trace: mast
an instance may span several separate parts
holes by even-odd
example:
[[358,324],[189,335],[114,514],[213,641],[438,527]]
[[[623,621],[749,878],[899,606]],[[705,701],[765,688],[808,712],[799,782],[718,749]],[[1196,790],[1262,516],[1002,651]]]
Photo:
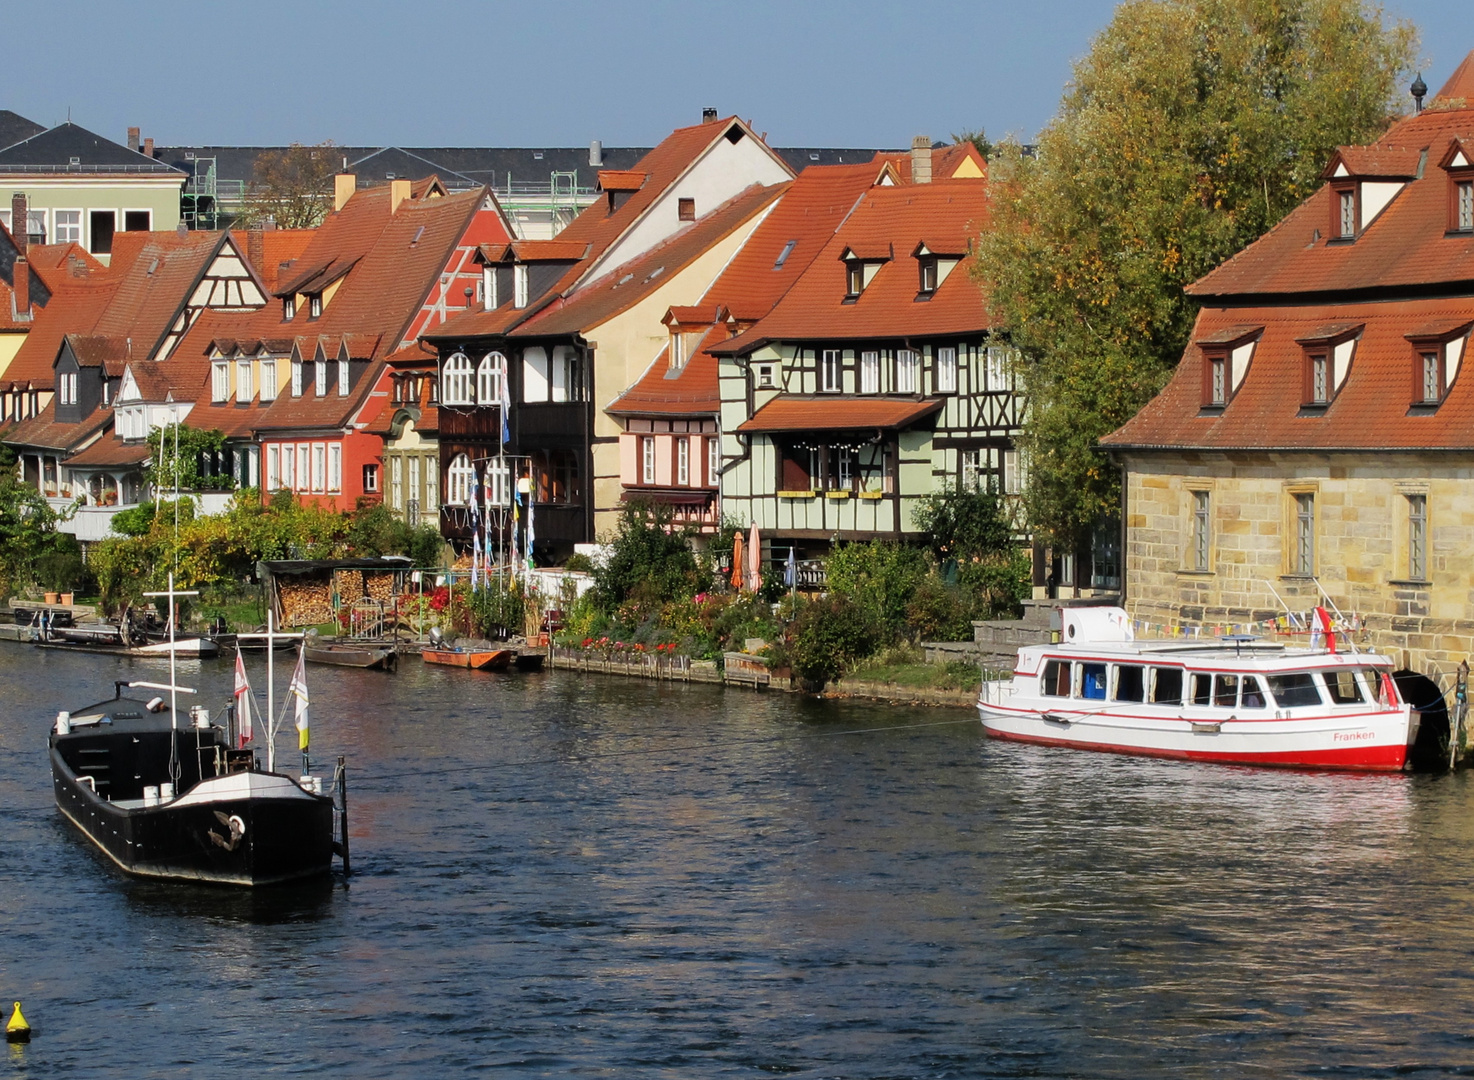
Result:
[[266,641],[268,662],[267,667],[267,685],[268,707],[266,712],[268,772],[275,772],[275,741],[280,721],[285,715],[285,706],[279,718],[275,707],[274,686],[274,666],[275,642],[284,639],[299,639],[303,637],[303,633],[281,633],[276,630],[274,624],[274,607],[268,603],[267,608],[267,629],[265,633],[249,633],[237,635],[238,639]]
[[[176,591],[174,574],[172,570],[168,574],[168,592],[145,592],[146,597],[167,597],[169,602],[169,645],[171,732],[178,732],[177,716],[177,621],[175,602],[177,597],[199,595],[196,590]],[[170,771],[171,778],[177,786],[179,778],[179,770],[177,738],[171,734]]]

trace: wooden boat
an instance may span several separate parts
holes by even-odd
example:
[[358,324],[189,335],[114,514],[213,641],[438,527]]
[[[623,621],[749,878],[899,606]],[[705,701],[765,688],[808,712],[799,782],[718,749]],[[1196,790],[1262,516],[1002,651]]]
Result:
[[113,622],[80,623],[69,627],[41,626],[36,630],[37,646],[52,649],[142,657],[166,657],[171,654],[184,658],[203,658],[216,656],[219,651],[219,644],[211,638],[194,635],[157,641],[138,635],[129,640],[125,638],[120,626]]
[[287,776],[256,769],[252,749],[232,749],[228,734],[197,709],[190,726],[176,727],[165,702],[122,696],[122,687],[160,684],[118,683],[117,699],[59,715],[50,736],[50,756],[57,807],[92,843],[128,874],[150,878],[256,886],[282,883],[329,872],[336,849],[334,800]]
[[316,642],[309,638],[304,642],[303,649],[307,661],[313,663],[381,670],[394,670],[397,665],[398,651],[395,646],[370,643],[332,643]]
[[1061,609],[1063,643],[1020,647],[1013,678],[983,682],[977,706],[986,732],[995,737],[1059,746],[1222,763],[1378,771],[1402,771],[1419,729],[1421,714],[1401,698],[1388,656],[1335,651],[1333,634],[1326,649],[1293,648],[1243,637],[1214,641],[1135,641],[1128,613],[1119,608]]
[[426,648],[421,651],[421,656],[424,662],[480,670],[505,670],[513,660],[513,651],[506,649],[476,650],[440,647],[442,648]]

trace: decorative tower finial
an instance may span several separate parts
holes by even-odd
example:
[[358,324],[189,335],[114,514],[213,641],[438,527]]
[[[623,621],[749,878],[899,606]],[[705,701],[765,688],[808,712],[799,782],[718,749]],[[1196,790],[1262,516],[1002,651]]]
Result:
[[1410,92],[1415,100],[1416,111],[1420,113],[1423,111],[1423,100],[1427,93],[1427,86],[1419,73],[1410,87]]

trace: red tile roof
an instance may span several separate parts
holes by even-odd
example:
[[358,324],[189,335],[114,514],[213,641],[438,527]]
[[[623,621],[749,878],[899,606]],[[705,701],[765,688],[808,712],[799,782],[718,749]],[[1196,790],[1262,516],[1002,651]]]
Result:
[[[928,185],[871,188],[772,312],[744,334],[713,349],[724,356],[748,351],[774,340],[848,340],[891,337],[920,337],[975,332],[989,327],[981,292],[970,276],[971,257],[962,259],[928,300],[919,300],[919,264],[911,254],[925,236],[945,251],[966,250],[969,237],[987,222],[987,186],[985,180],[938,180]],[[892,245],[897,256],[883,263],[856,302],[846,302],[846,267],[840,256],[847,251],[889,251]]]
[[80,367],[103,367],[110,376],[120,376],[127,361],[127,345],[124,339],[102,335],[67,334],[65,338]]
[[896,429],[906,427],[942,409],[945,403],[943,399],[919,400],[913,398],[849,397],[830,396],[814,397],[784,396],[775,399],[757,410],[754,415],[736,428],[737,432],[791,432],[866,429]]
[[150,460],[151,449],[147,442],[125,442],[115,434],[107,434],[79,452],[67,458],[65,463],[69,468],[88,467],[124,467],[137,465]]
[[[932,148],[932,179],[952,179],[965,164],[970,162],[986,176],[988,165],[971,141]],[[912,180],[911,164],[912,158],[909,152],[886,153],[878,152],[872,160],[877,163],[889,163],[896,172],[901,183],[910,184]]]
[[1474,281],[1474,236],[1447,233],[1448,176],[1438,165],[1453,140],[1474,137],[1474,109],[1427,110],[1396,122],[1384,138],[1369,147],[1343,148],[1342,153],[1364,162],[1396,160],[1403,171],[1411,153],[1422,162],[1422,176],[1411,180],[1352,243],[1329,237],[1332,189],[1325,185],[1266,234],[1187,288],[1187,294],[1205,299],[1300,294],[1313,298],[1364,290]]
[[1435,106],[1441,102],[1462,101],[1467,105],[1474,105],[1474,51],[1470,51],[1434,97],[1431,104]]
[[1329,179],[1339,174],[1357,178],[1410,180],[1416,177],[1424,155],[1419,149],[1386,145],[1341,147],[1333,154],[1322,174],[1324,179]]
[[94,274],[102,274],[107,270],[102,264],[78,244],[71,242],[61,244],[29,245],[26,254],[31,272],[36,274],[53,294],[76,279],[85,279]]
[[519,261],[578,261],[588,253],[589,244],[585,241],[570,241],[559,239],[544,240],[517,240],[481,245],[479,249],[486,261],[495,263],[503,261],[509,253]]
[[641,416],[708,415],[718,413],[721,405],[718,378],[718,361],[704,349],[710,342],[727,337],[723,324],[711,328],[692,346],[690,358],[682,368],[672,372],[669,366],[669,346],[661,351],[651,365],[631,387],[605,410],[616,416]]
[[55,405],[54,401],[43,408],[38,415],[13,425],[3,434],[6,445],[62,450],[81,445],[108,427],[112,421],[112,414],[110,409],[98,409],[80,423],[58,423],[55,418]]
[[600,170],[597,175],[599,189],[603,191],[635,191],[640,189],[648,178],[648,173],[636,170]]
[[[1193,340],[1167,387],[1127,424],[1101,441],[1111,448],[1230,449],[1474,449],[1474,356],[1466,344],[1459,371],[1443,403],[1435,409],[1411,408],[1415,355],[1410,338],[1431,332],[1448,333],[1474,321],[1474,298],[1249,307],[1207,307],[1201,311]],[[1212,340],[1218,327],[1256,324],[1264,328],[1241,386],[1217,416],[1201,408],[1203,351],[1196,342]],[[1365,325],[1343,384],[1330,404],[1320,411],[1302,409],[1303,342],[1325,336],[1328,327]]]
[[183,235],[167,232],[121,234],[126,237],[143,237],[131,260],[118,266],[116,251],[107,276],[118,279],[117,290],[93,326],[93,333],[120,337],[131,341],[128,356],[151,357],[187,303],[194,285],[226,239],[220,232],[189,232]]
[[115,292],[118,282],[109,276],[105,275],[74,283],[54,294],[45,308],[34,312],[30,331],[3,374],[5,379],[17,382],[26,382],[39,389],[52,389],[54,374],[53,367],[64,338],[68,333],[91,334],[103,310]]

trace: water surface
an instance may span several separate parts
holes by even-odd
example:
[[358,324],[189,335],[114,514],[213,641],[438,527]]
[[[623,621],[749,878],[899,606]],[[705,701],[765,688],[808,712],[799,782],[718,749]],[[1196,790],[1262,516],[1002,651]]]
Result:
[[[44,734],[56,711],[110,696],[113,678],[165,678],[158,662],[57,654],[5,643],[0,659],[0,1000],[23,999],[36,1039],[4,1056],[15,1077],[418,1076],[1056,1077],[1435,1076],[1474,1073],[1474,927],[1465,861],[1473,810],[1468,779],[1283,773],[1168,763],[988,742],[968,712],[832,702],[595,676],[470,673],[406,662],[398,674],[311,668],[314,754],[350,758],[354,877],[305,888],[252,893],[130,881],[93,853],[53,808]],[[217,708],[230,690],[229,660],[181,667]]]

